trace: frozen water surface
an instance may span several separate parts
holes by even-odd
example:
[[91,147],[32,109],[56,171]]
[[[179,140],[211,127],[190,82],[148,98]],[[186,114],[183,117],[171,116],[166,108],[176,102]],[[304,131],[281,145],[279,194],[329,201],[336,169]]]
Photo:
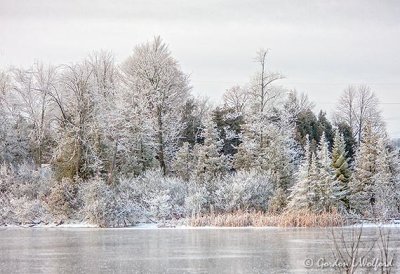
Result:
[[[84,228],[0,228],[0,269],[2,273],[282,273],[335,272],[331,269],[306,268],[304,264],[307,258],[311,258],[316,263],[319,258],[324,257],[330,262],[331,254],[330,229],[281,229],[277,228],[207,229],[109,229]],[[392,235],[392,245],[400,246],[398,233]],[[363,228],[365,233],[371,235],[377,233],[374,227]]]

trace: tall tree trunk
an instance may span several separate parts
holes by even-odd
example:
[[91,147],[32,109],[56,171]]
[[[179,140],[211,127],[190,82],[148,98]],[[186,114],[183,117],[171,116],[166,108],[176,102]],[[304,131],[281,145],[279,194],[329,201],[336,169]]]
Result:
[[164,175],[166,175],[166,169],[164,153],[164,145],[163,126],[161,110],[159,109],[157,114],[158,122],[158,139],[159,145],[158,158],[160,165],[161,170],[162,168],[163,174]]

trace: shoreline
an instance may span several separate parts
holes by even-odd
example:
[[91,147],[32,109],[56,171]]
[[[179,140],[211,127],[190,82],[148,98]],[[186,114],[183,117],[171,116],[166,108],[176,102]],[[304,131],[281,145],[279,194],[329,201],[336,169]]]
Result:
[[354,227],[373,228],[377,227],[400,228],[400,220],[397,220],[391,223],[373,223],[369,222],[361,223],[357,223],[349,225],[336,226],[316,227],[301,227],[289,226],[285,227],[279,226],[201,226],[179,225],[171,225],[163,226],[159,224],[155,223],[139,223],[133,226],[119,227],[100,227],[94,224],[86,223],[85,222],[79,223],[67,223],[59,224],[55,223],[43,224],[30,224],[18,225],[12,224],[0,225],[0,230],[9,229],[60,229],[58,228],[67,229],[98,229],[105,230],[109,229],[124,230],[158,230],[181,229],[189,230],[206,229],[225,229],[229,230],[240,229],[310,229],[339,228],[349,228]]

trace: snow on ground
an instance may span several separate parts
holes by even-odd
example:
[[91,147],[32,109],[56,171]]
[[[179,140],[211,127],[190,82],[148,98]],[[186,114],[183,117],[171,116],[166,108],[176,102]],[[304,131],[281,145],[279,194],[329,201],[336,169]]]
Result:
[[99,226],[93,225],[95,224],[83,223],[66,223],[60,224],[54,223],[44,224],[46,223],[41,223],[39,224],[34,224],[14,225],[16,224],[10,225],[4,225],[0,226],[0,227],[5,228],[96,228]]
[[345,226],[348,227],[360,227],[367,228],[372,227],[370,228],[379,227],[393,227],[400,228],[400,220],[396,220],[391,223],[362,223],[356,224],[349,226]]

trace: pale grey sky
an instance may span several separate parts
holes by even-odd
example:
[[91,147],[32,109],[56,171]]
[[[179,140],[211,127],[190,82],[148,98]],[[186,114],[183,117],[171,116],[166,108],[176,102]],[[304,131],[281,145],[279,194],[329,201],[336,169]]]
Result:
[[316,1],[286,1],[194,0],[155,1],[101,0],[94,1],[70,0],[66,1],[48,0],[23,1],[17,0],[0,0],[0,68],[30,65],[36,60],[57,64],[79,61],[94,50],[106,49],[114,52],[118,61],[122,61],[130,54],[135,45],[151,39],[158,34],[168,43],[173,54],[179,61],[184,71],[191,74],[194,93],[206,95],[217,101],[226,89],[235,84],[245,84],[257,69],[253,59],[257,50],[262,47],[271,49],[268,61],[270,70],[282,72],[287,78],[280,82],[283,86],[307,93],[317,104],[316,110],[324,109],[330,112],[343,90],[350,84],[366,83],[380,98],[389,133],[400,138],[400,1],[371,1]]

